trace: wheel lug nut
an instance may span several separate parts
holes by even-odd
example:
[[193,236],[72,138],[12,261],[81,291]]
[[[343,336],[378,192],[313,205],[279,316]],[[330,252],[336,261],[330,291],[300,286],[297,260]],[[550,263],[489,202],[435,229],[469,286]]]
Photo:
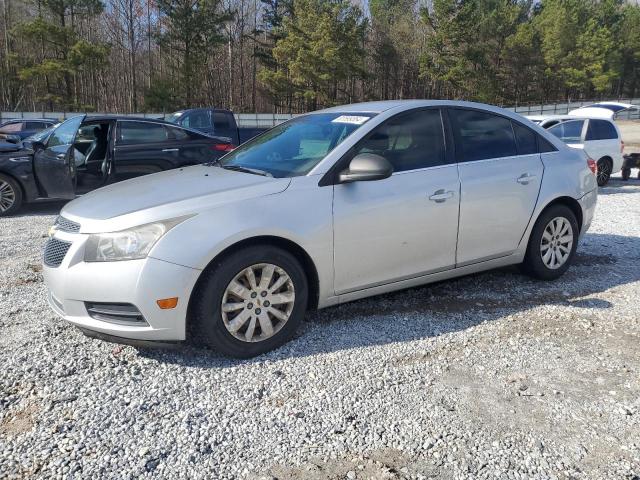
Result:
[[262,297],[266,297],[267,295],[267,291],[262,291],[261,294]]
[[264,301],[264,307],[268,307],[270,306],[270,302],[268,301]]
[[255,312],[258,316],[261,312],[261,309],[260,308],[256,308]]
[[248,309],[252,309],[253,307],[253,303],[249,303],[247,306]]
[[255,298],[257,297],[257,293],[256,292],[252,292],[251,294],[251,298]]

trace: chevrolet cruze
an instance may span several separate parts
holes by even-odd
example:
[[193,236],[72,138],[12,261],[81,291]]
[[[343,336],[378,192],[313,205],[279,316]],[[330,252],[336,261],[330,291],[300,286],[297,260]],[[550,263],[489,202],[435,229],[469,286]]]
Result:
[[51,230],[43,255],[43,269],[51,306],[63,318],[91,334],[116,340],[177,341],[192,339],[232,356],[251,357],[275,348],[291,338],[308,309],[322,308],[365,297],[516,263],[536,279],[554,280],[570,267],[579,240],[591,223],[596,203],[595,163],[580,151],[569,148],[562,141],[517,114],[491,106],[454,101],[389,101],[336,107],[300,116],[272,129],[212,163],[137,178],[94,191],[66,205]]

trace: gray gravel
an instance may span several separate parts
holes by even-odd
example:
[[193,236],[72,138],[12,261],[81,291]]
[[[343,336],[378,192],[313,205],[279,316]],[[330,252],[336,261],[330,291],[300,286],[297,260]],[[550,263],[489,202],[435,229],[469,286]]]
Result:
[[361,301],[312,314],[297,339],[277,351],[250,361],[229,360],[204,349],[142,350],[89,339],[54,316],[46,306],[38,255],[58,205],[33,207],[24,215],[0,221],[0,478],[248,478],[252,479],[395,478],[590,478],[633,479],[640,473],[640,180],[624,183],[616,179],[601,192],[595,224],[580,246],[577,262],[559,282],[537,283],[509,268]]

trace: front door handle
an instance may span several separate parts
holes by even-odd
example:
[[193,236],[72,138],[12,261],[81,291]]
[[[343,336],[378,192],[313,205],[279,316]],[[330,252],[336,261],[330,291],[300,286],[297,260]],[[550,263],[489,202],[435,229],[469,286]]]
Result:
[[435,202],[437,203],[441,203],[454,196],[454,192],[452,191],[445,191],[444,189],[440,189],[435,192],[429,198],[430,200]]
[[175,152],[179,151],[179,148],[165,148],[167,149],[162,149],[162,152]]
[[527,173],[525,173],[518,177],[516,181],[521,184],[523,185],[527,185],[537,177],[536,175],[531,175]]

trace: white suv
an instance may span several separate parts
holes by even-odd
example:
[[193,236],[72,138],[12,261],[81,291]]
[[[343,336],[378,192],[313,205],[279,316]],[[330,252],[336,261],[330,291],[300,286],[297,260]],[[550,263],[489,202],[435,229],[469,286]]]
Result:
[[597,162],[597,179],[599,187],[607,184],[611,175],[620,171],[623,165],[623,152],[624,146],[619,129],[612,120],[604,119],[586,119],[578,118],[574,120],[567,120],[550,127],[548,131],[573,148],[583,149],[588,156]]

